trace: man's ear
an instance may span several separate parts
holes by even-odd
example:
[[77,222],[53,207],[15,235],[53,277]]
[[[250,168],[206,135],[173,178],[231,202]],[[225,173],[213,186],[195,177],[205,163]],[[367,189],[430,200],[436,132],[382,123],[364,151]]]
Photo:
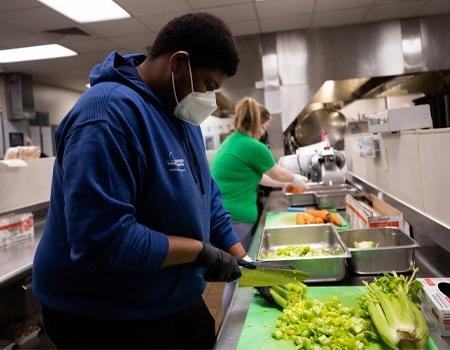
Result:
[[171,72],[175,73],[181,69],[185,68],[186,67],[188,63],[188,59],[189,55],[188,52],[184,51],[176,51],[170,58],[170,64]]

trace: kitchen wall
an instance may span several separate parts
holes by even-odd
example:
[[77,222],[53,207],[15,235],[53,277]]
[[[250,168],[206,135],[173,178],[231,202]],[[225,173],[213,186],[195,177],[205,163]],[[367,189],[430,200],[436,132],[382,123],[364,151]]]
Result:
[[[0,214],[6,212],[29,206],[49,201],[51,185],[54,157],[34,160],[27,160],[28,167],[22,168],[14,168],[0,167]],[[34,82],[33,87],[35,107],[36,111],[49,112],[50,124],[57,125],[70,109],[81,94],[75,91]],[[5,128],[5,133],[11,131],[13,127],[17,129],[20,125],[20,132],[29,133],[29,121],[16,121],[11,123],[7,120],[3,120]]]
[[33,82],[33,88],[35,107],[35,111],[49,112],[50,125],[57,125],[72,107],[81,94],[80,92],[63,88],[39,83],[40,82]]
[[358,177],[408,205],[424,213],[435,220],[450,228],[450,212],[449,208],[450,188],[450,164],[447,160],[448,146],[450,142],[450,128],[443,129],[411,131],[390,134],[378,135],[380,142],[380,153],[374,158],[362,158],[359,153],[359,140],[366,135],[348,135],[345,139],[345,148],[348,167],[349,171]]
[[[49,121],[51,125],[58,125],[61,120],[72,107],[81,94],[80,92],[44,84],[37,82],[33,82],[33,89],[35,110],[41,112],[49,112]],[[25,120],[15,121],[9,121],[2,107],[6,102],[4,96],[1,81],[0,84],[0,111],[1,109],[0,118],[0,159],[9,146],[9,132],[20,132],[24,134],[24,136],[31,138],[30,132],[29,121]]]

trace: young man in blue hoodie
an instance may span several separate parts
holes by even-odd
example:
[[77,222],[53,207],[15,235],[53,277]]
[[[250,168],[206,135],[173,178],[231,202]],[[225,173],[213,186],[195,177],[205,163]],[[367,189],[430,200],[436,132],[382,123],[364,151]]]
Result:
[[92,70],[90,78],[91,88],[83,94],[61,123],[56,133],[57,153],[54,169],[50,205],[45,230],[36,253],[33,269],[33,291],[43,306],[44,325],[50,337],[59,348],[211,348],[215,342],[214,321],[201,296],[207,281],[233,281],[241,275],[236,261],[246,254],[230,224],[229,214],[223,208],[220,193],[210,175],[199,124],[216,109],[214,90],[218,89],[226,78],[235,74],[239,60],[232,34],[220,19],[205,13],[197,13],[178,17],[167,24],[158,35],[148,57],[141,55],[122,56],[114,52]]

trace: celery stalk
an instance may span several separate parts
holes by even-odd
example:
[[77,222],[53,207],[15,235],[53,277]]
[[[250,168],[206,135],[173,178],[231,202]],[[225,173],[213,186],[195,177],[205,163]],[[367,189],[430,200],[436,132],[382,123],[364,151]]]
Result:
[[288,301],[285,299],[274,290],[275,289],[270,288],[269,291],[273,298],[276,303],[283,308],[287,307]]
[[371,283],[363,282],[368,288],[368,293],[360,298],[360,306],[367,311],[371,318],[380,336],[388,347],[395,349],[422,349],[426,344],[429,334],[425,319],[420,311],[414,301],[418,300],[417,294],[420,287],[415,283],[414,278],[417,268],[409,278],[395,274],[387,274],[383,277]]

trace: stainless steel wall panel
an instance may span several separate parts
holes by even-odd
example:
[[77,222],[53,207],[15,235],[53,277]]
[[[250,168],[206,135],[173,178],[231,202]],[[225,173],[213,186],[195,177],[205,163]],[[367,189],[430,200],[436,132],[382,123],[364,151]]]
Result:
[[403,74],[404,70],[401,27],[399,21],[393,21],[381,23],[321,29],[276,33],[276,44],[279,66],[279,74],[282,85],[309,84],[313,82],[321,83],[326,80],[337,80],[361,77],[391,75]]
[[405,70],[405,73],[423,71],[424,68],[422,51],[423,52],[420,28],[420,19],[409,19],[407,20],[402,20],[401,25],[402,43],[402,47]]
[[248,36],[244,37],[236,38],[240,61],[236,75],[226,80],[223,86],[226,90],[236,89],[255,88],[255,82],[262,81],[263,79],[263,70],[261,56],[261,45],[259,36]]
[[277,87],[280,85],[278,56],[276,46],[276,37],[270,34],[268,35],[263,35],[261,38],[262,65],[264,81],[264,86],[269,88],[273,87]]
[[425,71],[432,70],[437,70],[450,69],[450,15],[444,15],[440,16],[434,16],[422,18],[420,20],[421,39],[423,51],[424,69]]

